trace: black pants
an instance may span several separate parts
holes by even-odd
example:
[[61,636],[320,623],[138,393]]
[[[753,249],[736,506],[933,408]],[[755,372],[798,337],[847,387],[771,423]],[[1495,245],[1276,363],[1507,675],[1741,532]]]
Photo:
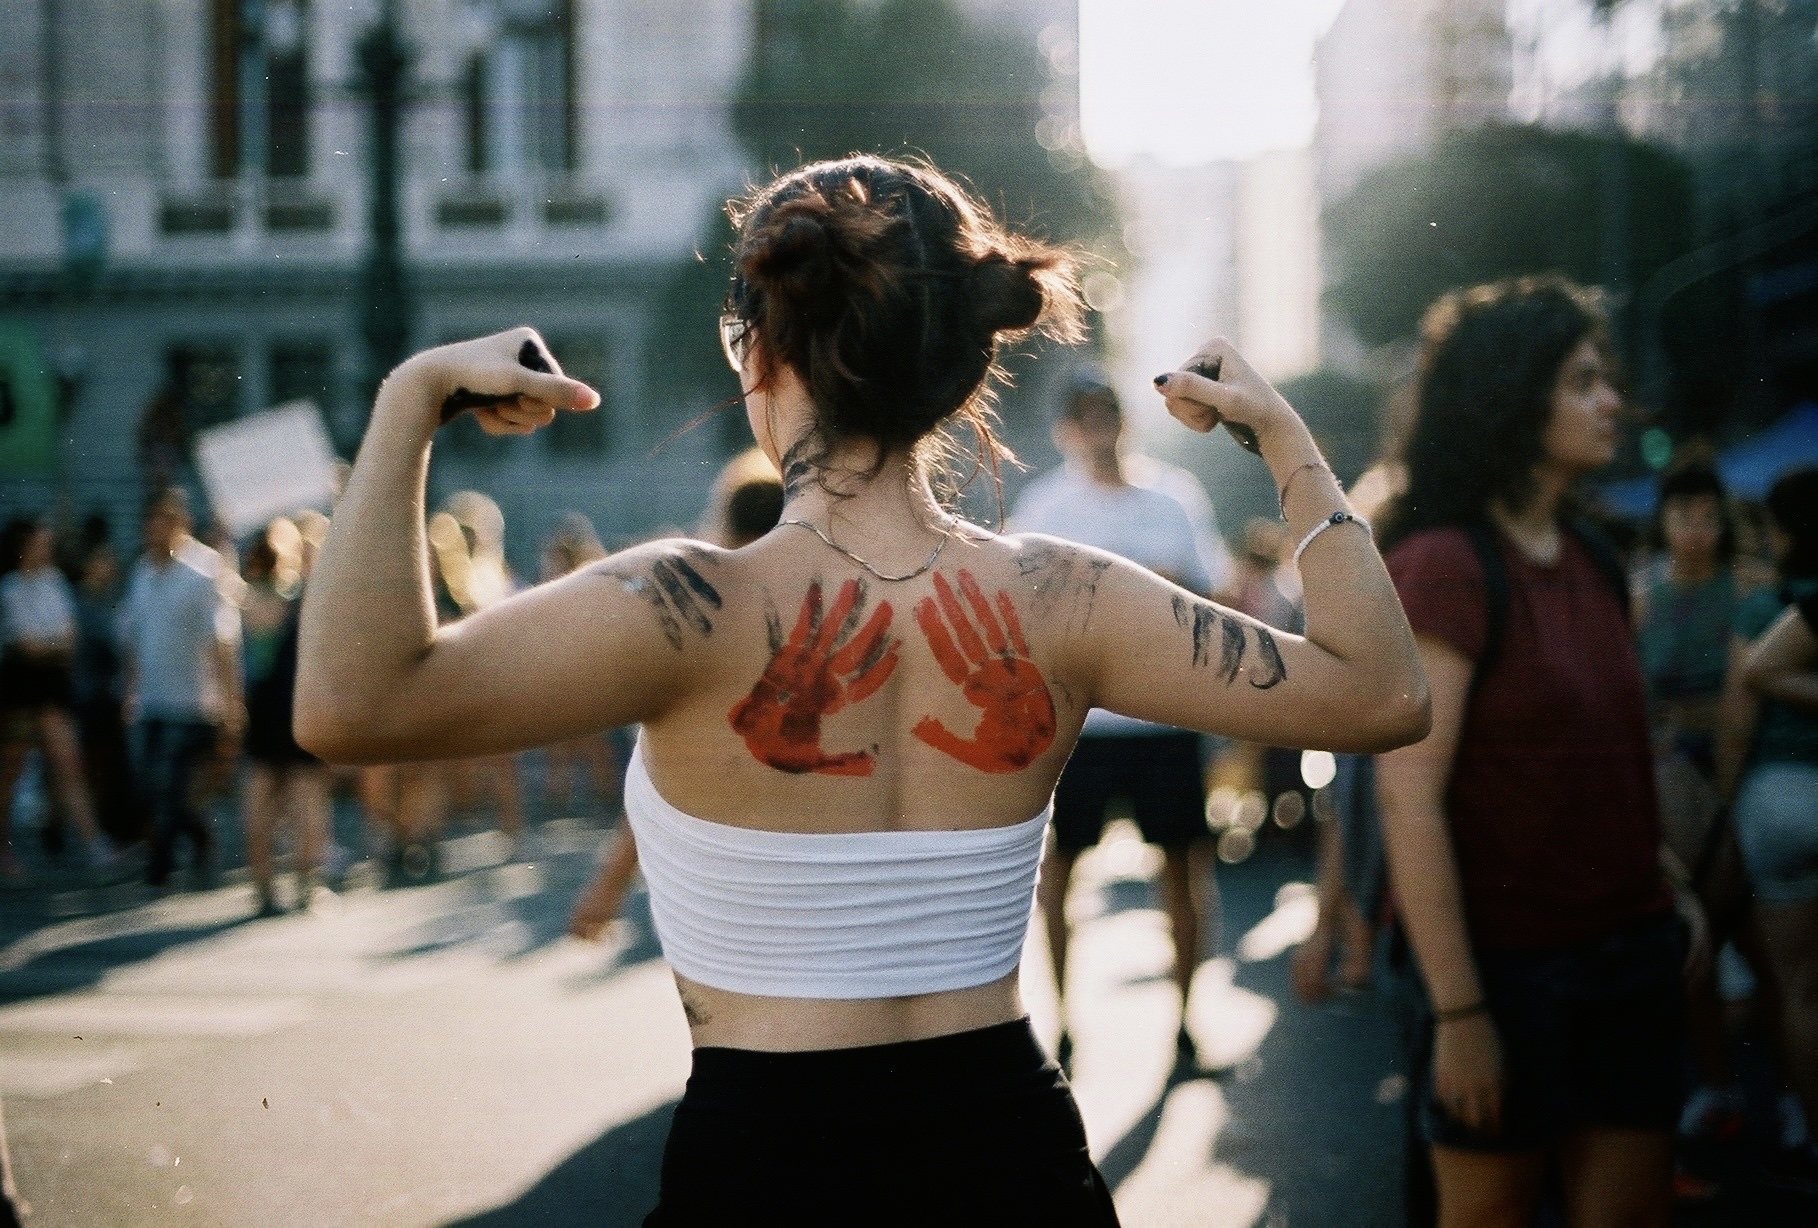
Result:
[[147,882],[154,886],[162,885],[173,871],[176,840],[181,833],[192,841],[195,868],[206,872],[213,844],[212,831],[193,798],[194,780],[201,765],[214,748],[218,731],[214,725],[200,721],[142,718],[132,726],[135,776],[143,792],[151,824],[151,846],[147,869]]
[[860,1048],[787,1053],[701,1047],[675,1117],[663,1162],[659,1205],[645,1221],[646,1228],[704,1225],[940,1225],[1042,1225],[1046,1228],[1115,1228],[1118,1221],[1108,1188],[1091,1161],[1081,1119],[1064,1077],[1040,1048],[1025,1020],[932,1039]]

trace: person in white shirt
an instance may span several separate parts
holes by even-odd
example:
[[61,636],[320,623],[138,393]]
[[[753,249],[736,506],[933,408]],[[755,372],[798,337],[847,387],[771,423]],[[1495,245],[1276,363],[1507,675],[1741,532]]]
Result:
[[7,531],[0,577],[0,713],[5,716],[7,751],[0,769],[0,877],[17,880],[23,874],[10,848],[10,801],[13,783],[23,765],[23,750],[34,744],[42,750],[50,796],[82,836],[92,868],[103,871],[115,863],[115,851],[99,833],[83,770],[81,749],[72,715],[72,666],[76,635],[74,604],[68,583],[54,563],[54,542],[48,525],[21,521]]
[[[1209,830],[1206,824],[1200,735],[1095,709],[1087,715],[1080,740],[1058,783],[1054,801],[1054,837],[1041,870],[1039,895],[1063,1011],[1057,1058],[1067,1067],[1073,1054],[1064,1008],[1069,931],[1064,905],[1077,856],[1098,842],[1111,801],[1126,797],[1143,838],[1163,851],[1162,893],[1175,948],[1174,977],[1180,993],[1182,1015],[1176,1043],[1181,1061],[1200,1064],[1186,1021],[1187,994],[1216,903]],[[1123,414],[1114,390],[1087,375],[1075,381],[1053,432],[1065,464],[1033,481],[1013,505],[1011,531],[1047,533],[1118,554],[1203,597],[1223,589],[1230,574],[1230,559],[1217,535],[1208,500],[1191,475],[1151,459],[1126,456]],[[1199,526],[1174,496],[1135,481],[1133,473],[1178,489],[1185,483],[1198,492]]]
[[240,617],[232,594],[238,579],[218,554],[191,536],[187,502],[181,490],[162,494],[148,509],[143,528],[145,552],[134,566],[118,627],[127,676],[126,707],[137,780],[148,806],[153,831],[146,881],[163,887],[173,868],[177,835],[187,835],[193,847],[192,879],[206,879],[211,874],[212,832],[192,796],[194,775],[211,749],[230,755],[245,724],[239,659]]

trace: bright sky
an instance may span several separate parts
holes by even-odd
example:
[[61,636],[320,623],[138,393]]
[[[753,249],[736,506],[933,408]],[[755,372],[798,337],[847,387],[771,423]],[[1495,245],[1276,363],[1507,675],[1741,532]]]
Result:
[[1083,136],[1094,162],[1113,168],[1145,153],[1173,166],[1225,159],[1245,159],[1265,151],[1305,146],[1311,138],[1316,113],[1312,69],[1313,42],[1329,27],[1344,0],[1080,0],[1080,80]]

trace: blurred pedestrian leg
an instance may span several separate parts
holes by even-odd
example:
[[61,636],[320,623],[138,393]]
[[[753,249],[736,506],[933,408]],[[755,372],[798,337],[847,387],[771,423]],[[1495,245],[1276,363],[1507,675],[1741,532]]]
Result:
[[0,701],[0,885],[13,885],[25,882],[25,872],[12,847],[11,824],[13,802],[19,779],[22,775],[30,743],[16,735],[17,722]]
[[199,772],[215,747],[216,728],[205,722],[149,718],[136,721],[132,729],[135,770],[151,820],[151,845],[146,882],[161,887],[168,879],[175,865],[175,846],[179,834],[188,838],[192,846],[192,872],[204,878],[211,869],[213,835],[195,800]]
[[247,768],[242,807],[248,860],[259,899],[259,916],[270,916],[280,911],[274,892],[273,843],[280,826],[288,821],[292,834],[292,862],[296,877],[295,907],[308,909],[330,824],[331,801],[327,767],[296,744],[292,728],[299,622],[298,596],[306,574],[304,536],[291,518],[277,517],[248,551],[244,569],[243,652],[247,721],[245,744]]

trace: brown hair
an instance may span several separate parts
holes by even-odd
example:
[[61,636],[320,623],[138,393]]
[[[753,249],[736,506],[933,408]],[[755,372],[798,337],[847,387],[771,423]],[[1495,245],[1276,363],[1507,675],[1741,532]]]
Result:
[[[890,455],[903,451],[930,457],[953,450],[946,425],[957,418],[975,433],[975,463],[961,486],[986,467],[996,482],[999,459],[1009,455],[990,430],[992,385],[1005,374],[997,362],[999,340],[1036,332],[1064,342],[1081,337],[1081,306],[1071,256],[1062,249],[1004,230],[984,206],[933,166],[855,155],[802,167],[727,207],[736,229],[735,274],[727,305],[758,337],[761,362],[785,364],[800,378],[815,408],[814,426],[794,453],[811,467],[824,471],[833,450],[850,441],[872,441],[879,451],[867,477],[876,477]],[[757,372],[759,388],[775,374],[769,367]]]
[[1578,345],[1589,338],[1608,356],[1611,350],[1603,307],[1597,293],[1556,274],[1515,278],[1448,292],[1429,307],[1422,320],[1415,417],[1397,458],[1406,465],[1407,485],[1384,509],[1378,527],[1385,551],[1416,531],[1444,525],[1460,525],[1484,517],[1498,501],[1513,511],[1526,507],[1534,496],[1534,470],[1544,454],[1544,434],[1553,413],[1552,398],[1563,365]]

